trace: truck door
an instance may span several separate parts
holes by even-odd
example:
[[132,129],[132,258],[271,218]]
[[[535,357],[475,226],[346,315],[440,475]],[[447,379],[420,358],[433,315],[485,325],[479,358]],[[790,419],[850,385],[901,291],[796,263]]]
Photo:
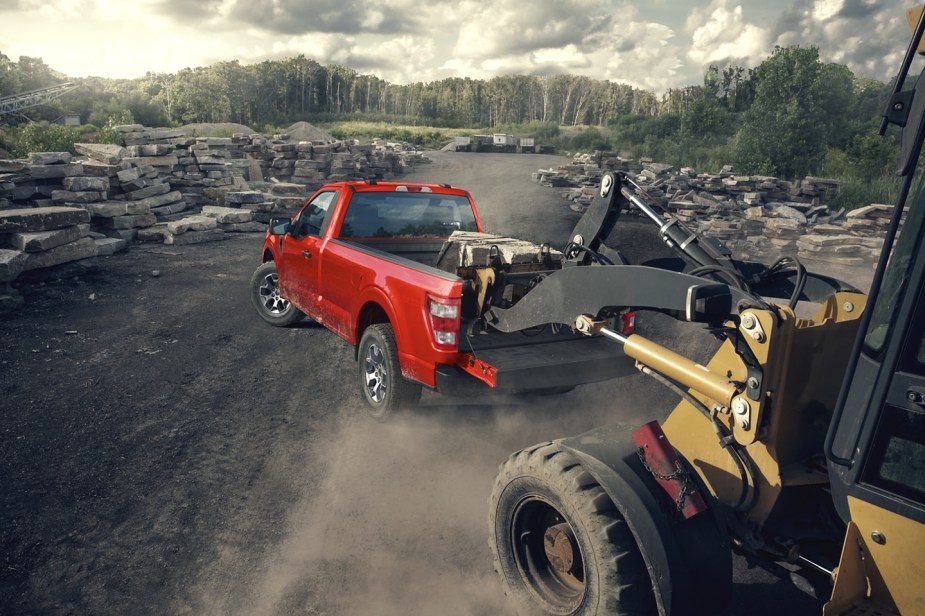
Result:
[[330,190],[319,193],[306,203],[293,221],[287,234],[283,237],[281,249],[281,262],[278,266],[281,293],[312,318],[320,323],[324,322],[318,306],[318,281],[320,254],[323,244],[323,238],[339,195],[340,190]]

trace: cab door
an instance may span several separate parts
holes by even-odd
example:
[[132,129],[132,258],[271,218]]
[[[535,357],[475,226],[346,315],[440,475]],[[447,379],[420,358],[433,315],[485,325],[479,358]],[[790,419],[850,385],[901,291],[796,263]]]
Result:
[[861,603],[886,613],[919,614],[925,610],[925,474],[925,265],[925,175],[918,173],[918,186],[909,205],[907,217],[886,268],[859,351],[857,366],[847,379],[845,401],[830,430],[832,448],[827,449],[834,502],[848,528],[833,597],[824,614],[843,614]]
[[340,190],[328,190],[316,194],[303,207],[293,220],[286,234],[282,239],[280,254],[281,261],[278,265],[280,293],[314,320],[323,323],[318,304],[318,284],[321,252],[323,248],[324,236],[330,221],[335,205],[340,194]]

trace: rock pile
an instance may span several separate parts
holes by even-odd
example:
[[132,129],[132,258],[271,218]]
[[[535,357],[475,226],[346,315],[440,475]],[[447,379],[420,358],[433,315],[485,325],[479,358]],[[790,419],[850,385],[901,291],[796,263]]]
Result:
[[630,161],[609,153],[598,152],[593,155],[576,155],[572,162],[554,169],[540,170],[533,174],[533,179],[545,186],[564,188],[562,195],[572,203],[572,208],[580,212],[590,204],[604,170],[623,171],[645,188],[651,200],[703,234],[720,239],[735,252],[746,257],[791,255],[841,265],[866,265],[876,262],[893,206],[875,204],[852,211],[833,211],[824,203],[837,195],[838,181],[810,176],[798,182],[787,182],[774,177],[737,175],[729,165],[717,173],[698,173],[689,167],[677,170],[672,166],[643,159]]
[[0,312],[5,312],[22,305],[22,298],[10,283],[24,272],[44,268],[96,256],[98,252],[97,242],[109,247],[108,238],[96,238],[91,235],[88,223],[90,218],[88,212],[82,208],[48,206],[43,207],[0,210]]
[[[0,310],[17,303],[10,284],[21,272],[124,250],[132,241],[155,241],[170,244],[185,244],[222,239],[229,232],[264,232],[271,217],[293,215],[308,196],[325,182],[354,179],[382,179],[405,172],[415,165],[430,161],[419,152],[404,145],[384,142],[365,145],[335,140],[293,141],[285,134],[269,138],[256,134],[237,133],[228,138],[189,136],[184,129],[150,128],[135,124],[116,127],[123,144],[76,144],[77,158],[66,152],[36,152],[25,160],[0,160],[0,304]],[[67,216],[80,216],[80,223],[62,223]]]

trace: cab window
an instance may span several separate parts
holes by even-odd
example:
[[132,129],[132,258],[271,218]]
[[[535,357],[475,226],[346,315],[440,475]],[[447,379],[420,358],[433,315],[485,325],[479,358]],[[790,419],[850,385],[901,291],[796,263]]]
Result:
[[870,485],[915,502],[925,505],[925,413],[888,404],[883,410],[872,444],[871,452],[863,476],[863,483]]
[[890,258],[890,263],[886,271],[879,294],[876,300],[864,342],[866,351],[870,356],[879,357],[884,348],[898,307],[902,300],[911,266],[919,249],[919,238],[917,232],[921,229],[925,215],[925,175],[917,171],[915,197],[910,201],[906,220]]
[[295,231],[293,235],[300,237],[308,235],[322,236],[329,221],[333,206],[337,199],[340,191],[327,191],[319,194],[308,203],[301,211],[294,227]]
[[[865,483],[918,503],[925,504],[925,406],[911,399],[906,405],[888,404],[884,407],[875,432],[863,477]],[[925,393],[925,320],[913,319],[908,336],[903,346],[898,369],[911,392],[918,388]],[[921,315],[925,310],[925,291],[920,289],[915,313]]]
[[355,195],[349,204],[340,233],[341,238],[446,238],[455,231],[478,231],[471,203],[465,196],[438,194],[427,192],[362,192]]

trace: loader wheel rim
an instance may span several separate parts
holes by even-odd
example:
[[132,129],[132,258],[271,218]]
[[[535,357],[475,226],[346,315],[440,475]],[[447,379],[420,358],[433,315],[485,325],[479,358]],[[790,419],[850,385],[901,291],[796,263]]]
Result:
[[542,498],[531,497],[522,501],[515,509],[511,524],[512,540],[518,569],[528,589],[539,597],[555,613],[571,613],[580,606],[584,598],[586,587],[582,554],[572,527],[566,518],[550,503]]

